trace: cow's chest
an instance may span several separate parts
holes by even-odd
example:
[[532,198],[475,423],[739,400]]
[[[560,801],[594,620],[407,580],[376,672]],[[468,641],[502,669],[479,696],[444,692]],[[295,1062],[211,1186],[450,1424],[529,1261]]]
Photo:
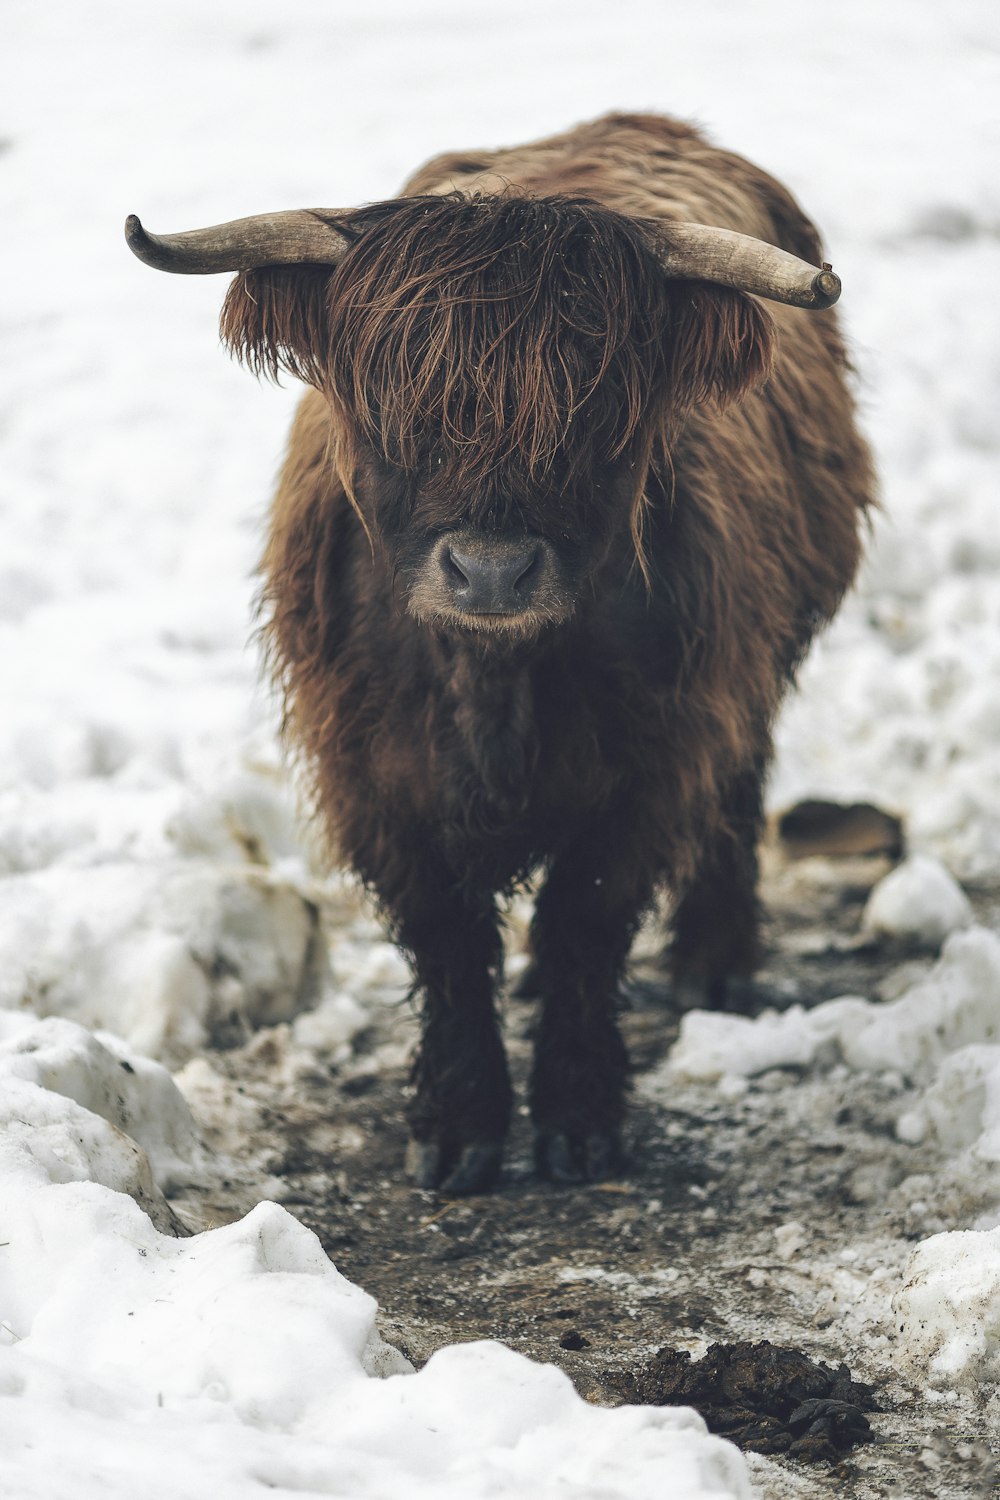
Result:
[[572,671],[567,662],[535,663],[520,670],[492,671],[471,660],[461,664],[436,703],[426,750],[434,772],[427,785],[432,797],[431,818],[456,865],[489,870],[495,883],[502,883],[571,844],[578,832],[612,805],[627,777],[628,748],[616,733],[614,718],[601,711],[609,696],[598,681]]
[[[411,670],[372,710],[373,731],[358,744],[364,760],[357,765],[379,814],[441,850],[458,872],[498,889],[588,835],[596,820],[613,819],[644,794],[657,756],[648,739],[659,716],[647,681],[625,652],[597,648],[592,639],[529,654],[525,660],[506,662],[460,649],[410,660]],[[352,768],[344,763],[345,786]]]

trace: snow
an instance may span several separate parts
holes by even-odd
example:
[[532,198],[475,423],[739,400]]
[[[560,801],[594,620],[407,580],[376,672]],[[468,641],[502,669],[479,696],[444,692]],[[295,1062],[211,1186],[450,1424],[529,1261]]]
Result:
[[970,926],[973,921],[973,908],[965,893],[943,865],[926,855],[915,855],[904,860],[873,889],[862,916],[862,931],[877,936],[911,940],[936,947],[952,932]]
[[[276,1204],[263,1202],[237,1223],[184,1239],[153,1227],[166,1208],[151,1172],[167,1185],[202,1169],[202,1152],[191,1117],[167,1071],[109,1038],[96,1038],[72,1021],[50,1020],[19,1025],[0,1056],[3,1105],[0,1145],[5,1243],[0,1261],[0,1471],[9,1497],[244,1495],[255,1485],[280,1493],[384,1495],[513,1497],[529,1486],[538,1496],[658,1497],[667,1462],[678,1497],[749,1496],[741,1458],[689,1411],[627,1408],[597,1412],[578,1398],[567,1376],[487,1342],[442,1350],[418,1373],[375,1332],[375,1302],[336,1271],[313,1234]],[[61,1454],[55,1472],[48,1443],[58,1427]]]
[[981,1388],[1000,1379],[1000,1228],[989,1231],[962,1231],[935,1235],[919,1245],[907,1263],[903,1288],[893,1298],[893,1312],[899,1321],[900,1346],[907,1373],[919,1381],[923,1376],[943,1390]]
[[924,1084],[933,1080],[945,1059],[971,1045],[1000,1043],[1000,936],[984,928],[974,927],[949,937],[934,968],[910,986],[897,1000],[888,1003],[847,996],[806,1009],[796,1004],[781,1013],[769,1010],[756,1019],[695,1010],[684,1017],[679,1038],[664,1067],[667,1077],[709,1080],[732,1074],[750,1077],[775,1068],[843,1064],[856,1071],[898,1070],[904,1077]]
[[[902,1285],[885,1305],[891,1268],[854,1287],[855,1314],[844,1319],[889,1337],[894,1367],[916,1384],[990,1398],[1000,1378],[1000,1184],[1000,936],[973,925],[948,937],[936,964],[893,1001],[877,1003],[849,995],[806,1010],[798,1004],[781,1013],[767,1011],[755,1019],[693,1011],[683,1018],[679,1039],[661,1070],[646,1085],[654,1094],[681,1080],[717,1081],[723,1098],[741,1098],[750,1078],[764,1082],[781,1069],[874,1076],[895,1089],[901,1100],[895,1123],[897,1138],[915,1146],[930,1142],[939,1149],[939,1179],[914,1177],[900,1185],[899,1194],[913,1196],[913,1213],[927,1217],[927,1200],[957,1199],[970,1217],[988,1226],[932,1235],[916,1247],[901,1270]],[[794,1223],[775,1230],[777,1254],[800,1250],[802,1226]],[[854,1181],[854,1195],[865,1193],[865,1184]]]
[[766,1011],[756,1019],[694,1011],[683,1017],[679,1039],[661,1070],[660,1085],[669,1087],[671,1080],[718,1081],[724,1097],[740,1097],[734,1082],[762,1076],[775,1069],[845,1069],[860,1075],[891,1076],[908,1087],[895,1125],[898,1137],[912,1144],[935,1140],[948,1156],[952,1185],[965,1186],[971,1202],[990,1183],[1000,1210],[1000,935],[975,925],[948,938],[935,965],[890,1003],[845,996],[807,1010],[796,1004],[782,1012]]
[[[406,976],[346,882],[325,876],[275,749],[273,705],[260,685],[251,621],[260,519],[297,392],[258,388],[217,350],[218,279],[156,277],[127,256],[120,225],[135,210],[155,229],[183,228],[265,209],[386,197],[433,150],[528,138],[610,108],[661,108],[694,118],[789,182],[823,226],[845,288],[843,311],[860,374],[861,407],[882,471],[884,504],[858,591],[809,661],[780,727],[773,804],[809,794],[876,801],[904,814],[915,855],[873,898],[872,928],[946,943],[939,962],[887,1004],[862,995],[752,1021],[690,1015],[669,1068],[719,1083],[728,1098],[771,1069],[901,1077],[900,1139],[938,1142],[948,1183],[970,1225],[916,1246],[891,1306],[892,1267],[871,1286],[872,1307],[911,1377],[947,1392],[998,1379],[998,1230],[973,1222],[1000,1161],[1000,938],[973,925],[954,880],[1000,878],[1000,544],[996,524],[1000,353],[980,289],[996,285],[1000,218],[1000,29],[990,0],[839,5],[834,25],[788,0],[667,7],[648,0],[473,3],[221,0],[140,9],[121,0],[7,0],[0,133],[4,326],[0,492],[0,1080],[0,1491],[11,1500],[244,1496],[257,1486],[280,1494],[628,1496],[749,1495],[746,1465],[687,1412],[586,1407],[561,1375],[490,1344],[442,1350],[414,1376],[376,1339],[371,1299],[342,1280],[307,1230],[266,1202],[237,1224],[178,1240],[166,1194],[212,1168],[190,1108],[237,1109],[203,1050],[276,1025],[287,1067],[337,1053]],[[778,1241],[779,1254],[804,1255],[793,1223]]]
[[[119,1038],[105,1032],[92,1032],[69,1020],[51,1018],[34,1024],[22,1015],[0,1011],[0,1075],[5,1081],[5,1109],[19,1092],[14,1082],[29,1086],[28,1097],[38,1104],[43,1094],[73,1101],[87,1116],[100,1118],[144,1152],[156,1183],[166,1192],[199,1179],[204,1172],[198,1132],[187,1106],[166,1068],[124,1045]],[[14,1126],[11,1117],[5,1126],[8,1140]],[[89,1117],[87,1127],[96,1123]]]
[[30,995],[36,1012],[67,1015],[91,1025],[111,1027],[143,1049],[177,1064],[222,1034],[289,1019],[310,1002],[318,982],[319,946],[316,909],[294,884],[253,867],[230,867],[201,860],[157,862],[151,866],[113,859],[88,871],[85,880],[72,864],[58,864],[10,882],[10,894],[1,918],[3,951],[10,955],[0,990],[8,1006]]

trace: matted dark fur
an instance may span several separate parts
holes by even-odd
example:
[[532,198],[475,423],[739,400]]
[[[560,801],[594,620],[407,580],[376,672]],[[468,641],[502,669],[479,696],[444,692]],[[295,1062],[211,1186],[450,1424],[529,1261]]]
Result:
[[501,961],[497,901],[533,872],[541,874],[531,941],[541,1010],[530,1096],[541,1170],[560,1179],[601,1176],[618,1165],[628,1065],[616,1022],[618,985],[637,924],[661,887],[674,893],[674,977],[713,1004],[757,962],[756,846],[773,717],[811,636],[833,613],[857,566],[859,521],[873,494],[868,454],[856,431],[835,315],[772,307],[718,286],[664,280],[654,253],[675,220],[698,220],[753,234],[817,263],[823,258],[815,231],[786,191],[758,169],[671,119],[617,115],[522,149],[436,159],[414,177],[401,198],[337,217],[353,244],[337,268],[274,268],[239,275],[227,297],[222,328],[229,345],[258,371],[289,370],[316,387],[301,402],[276,500],[265,561],[264,610],[273,665],[286,696],[288,738],[305,765],[333,850],[369,883],[412,962],[424,1009],[410,1114],[417,1180],[457,1193],[487,1186],[497,1172],[512,1101],[494,1002]]

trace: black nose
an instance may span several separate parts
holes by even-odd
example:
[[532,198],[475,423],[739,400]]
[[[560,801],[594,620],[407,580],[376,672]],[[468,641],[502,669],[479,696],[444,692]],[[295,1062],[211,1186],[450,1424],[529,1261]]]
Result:
[[470,541],[458,546],[448,545],[440,556],[450,591],[463,609],[471,613],[507,614],[519,612],[529,604],[534,581],[539,571],[540,547],[537,541],[516,542],[492,540],[480,544]]

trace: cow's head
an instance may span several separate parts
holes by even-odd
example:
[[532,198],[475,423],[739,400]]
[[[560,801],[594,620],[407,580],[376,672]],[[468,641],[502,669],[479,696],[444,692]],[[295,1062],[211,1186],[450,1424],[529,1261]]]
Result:
[[647,471],[653,451],[692,404],[729,402],[765,376],[771,355],[771,319],[748,291],[814,306],[835,300],[836,279],[758,241],[701,226],[646,224],[580,199],[527,197],[511,192],[496,197],[452,195],[392,200],[347,213],[315,212],[268,216],[158,241],[130,220],[129,240],[139,257],[166,270],[240,269],[223,306],[222,333],[231,350],[259,373],[291,372],[324,391],[334,415],[331,459],[377,554],[384,557],[413,616],[444,628],[510,639],[567,619],[611,550],[629,548],[642,568],[641,527]]

